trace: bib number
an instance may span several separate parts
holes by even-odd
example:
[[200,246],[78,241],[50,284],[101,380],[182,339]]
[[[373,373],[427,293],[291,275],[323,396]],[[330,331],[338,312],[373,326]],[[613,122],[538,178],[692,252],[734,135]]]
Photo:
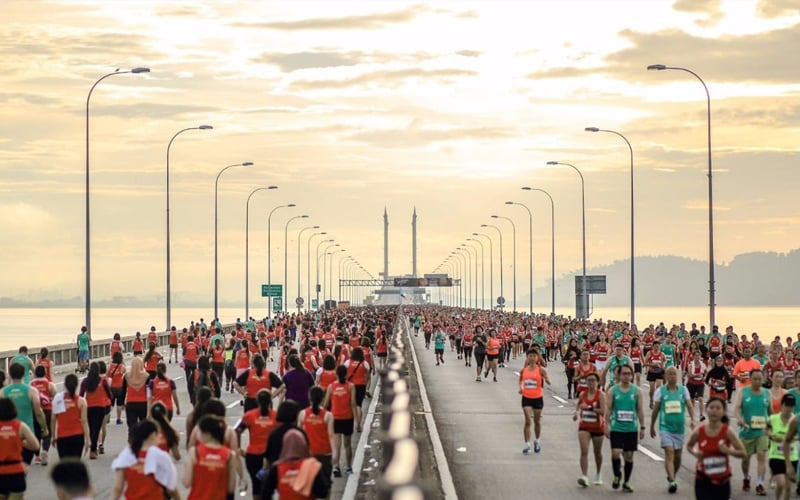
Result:
[[712,457],[705,457],[702,462],[704,471],[708,476],[722,474],[726,472],[728,464],[727,457],[714,456]]
[[530,390],[534,390],[538,388],[538,384],[536,380],[532,379],[527,379],[523,381],[524,387],[524,389]]
[[681,414],[681,401],[666,401],[664,406],[666,414]]
[[586,423],[596,423],[598,420],[598,416],[596,412],[592,410],[583,410],[581,413],[581,420]]
[[618,410],[616,413],[616,420],[622,423],[633,422],[634,418],[634,412],[626,410]]
[[750,428],[755,430],[766,429],[766,417],[762,416],[752,416],[750,423]]

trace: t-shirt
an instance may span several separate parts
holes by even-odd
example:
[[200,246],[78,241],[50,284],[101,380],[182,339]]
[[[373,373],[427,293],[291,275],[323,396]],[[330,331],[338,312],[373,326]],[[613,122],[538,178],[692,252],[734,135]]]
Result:
[[444,333],[440,330],[435,333],[434,340],[434,344],[435,349],[443,349],[445,348],[446,338]]
[[485,346],[487,341],[485,335],[481,334],[474,337],[474,352],[477,354],[485,354],[486,350]]
[[89,336],[86,332],[82,332],[77,336],[78,347],[80,351],[88,351],[89,349]]
[[688,390],[685,386],[678,385],[675,391],[670,391],[666,385],[662,385],[659,390],[654,393],[654,403],[661,403],[659,410],[659,430],[682,435],[685,431],[685,424],[686,404],[692,404],[691,396]]

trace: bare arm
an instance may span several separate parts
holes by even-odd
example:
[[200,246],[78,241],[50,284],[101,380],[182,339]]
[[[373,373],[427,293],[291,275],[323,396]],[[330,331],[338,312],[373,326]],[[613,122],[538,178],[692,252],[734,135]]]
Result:
[[186,461],[184,464],[184,468],[182,480],[185,488],[190,489],[192,485],[193,481],[194,466],[195,462],[196,452],[195,448],[193,446],[189,448]]
[[112,489],[111,496],[111,500],[118,500],[122,497],[122,492],[125,482],[124,469],[119,469],[115,471],[114,482]]
[[42,430],[42,435],[46,437],[49,433],[45,416],[41,406],[39,392],[35,388],[31,387],[29,390],[29,396],[32,404],[33,410],[34,415]]
[[26,424],[21,422],[19,429],[19,434],[23,441],[22,445],[26,449],[33,451],[37,451],[39,448],[39,442],[34,434],[31,430]]

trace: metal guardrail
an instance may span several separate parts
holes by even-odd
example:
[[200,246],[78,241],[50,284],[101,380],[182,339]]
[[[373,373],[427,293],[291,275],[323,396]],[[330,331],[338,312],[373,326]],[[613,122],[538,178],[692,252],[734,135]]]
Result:
[[413,437],[413,417],[411,411],[411,397],[407,378],[409,374],[407,353],[411,347],[408,342],[408,323],[400,306],[388,350],[386,368],[380,371],[381,381],[382,410],[380,439],[383,452],[383,473],[378,485],[378,500],[428,500],[433,498],[430,490],[421,484],[418,477],[420,449],[417,442]]
[[[41,347],[47,347],[49,351],[48,357],[52,360],[54,367],[58,367],[73,364],[77,365],[78,355],[76,342],[48,346],[28,346],[28,353],[35,364],[38,360]],[[109,358],[112,339],[104,339],[99,341],[92,341],[90,345],[90,360]],[[18,350],[0,351],[0,369],[6,369],[14,356],[18,354]],[[126,353],[132,352],[132,344],[135,334],[121,338]],[[169,332],[158,332],[158,346],[164,346],[168,344]],[[235,329],[235,323],[223,325],[223,330],[227,335]],[[143,332],[142,337],[146,350],[147,332]]]

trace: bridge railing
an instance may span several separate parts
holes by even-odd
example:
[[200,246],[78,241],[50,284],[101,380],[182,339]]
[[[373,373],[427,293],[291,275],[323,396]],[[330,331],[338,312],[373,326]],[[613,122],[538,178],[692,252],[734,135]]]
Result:
[[378,500],[424,500],[433,498],[431,491],[419,479],[419,459],[420,451],[418,443],[413,437],[413,419],[411,409],[411,396],[408,383],[410,347],[408,333],[408,323],[405,318],[401,306],[394,326],[388,350],[386,367],[380,374],[382,379],[381,388],[382,403],[381,430],[380,437],[383,453],[382,477],[378,483]]
[[[77,367],[78,354],[76,342],[46,346],[28,346],[28,353],[35,364],[38,360],[41,347],[47,347],[49,351],[48,357],[52,360],[54,367],[58,367],[73,364]],[[90,343],[90,360],[110,358],[111,354],[110,350],[112,339],[95,340]],[[18,354],[18,349],[0,352],[0,368],[7,370],[12,358]],[[126,353],[132,352],[132,345],[135,335],[129,335],[121,338]],[[158,332],[158,346],[164,346],[168,344],[169,332]],[[227,335],[235,329],[235,323],[223,325],[223,330]],[[142,337],[145,348],[147,348],[147,332],[143,332]]]

